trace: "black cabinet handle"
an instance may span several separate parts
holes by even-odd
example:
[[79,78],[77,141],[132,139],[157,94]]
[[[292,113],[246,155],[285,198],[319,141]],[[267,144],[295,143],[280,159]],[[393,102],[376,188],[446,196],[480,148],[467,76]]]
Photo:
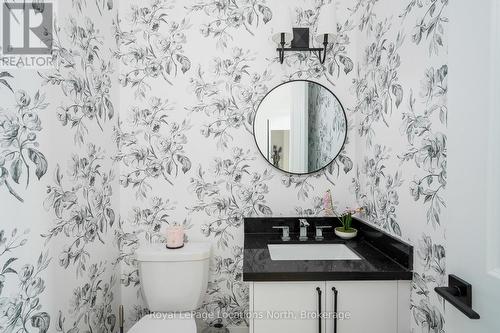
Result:
[[333,295],[333,302],[334,300],[333,307],[334,314],[333,325],[333,333],[337,333],[337,313],[338,295],[338,290],[334,287],[332,287]]
[[320,287],[317,287],[316,289],[318,296],[318,323],[319,333],[322,333],[322,305],[321,298],[322,292]]

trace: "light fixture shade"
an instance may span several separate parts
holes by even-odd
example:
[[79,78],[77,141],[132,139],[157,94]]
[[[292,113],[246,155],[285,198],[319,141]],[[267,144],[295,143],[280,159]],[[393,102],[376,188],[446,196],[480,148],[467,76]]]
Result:
[[327,5],[322,8],[318,18],[317,34],[316,39],[319,43],[324,43],[324,36],[328,34],[328,39],[330,43],[333,41],[337,32],[337,19],[335,2],[330,3],[332,4]]
[[274,32],[272,36],[272,41],[280,46],[281,40],[281,34],[284,33],[285,35],[285,41],[286,45],[290,44],[293,38],[293,31],[291,13],[290,7],[287,5],[288,1],[276,1],[278,3],[273,12],[273,18],[272,22],[274,23]]

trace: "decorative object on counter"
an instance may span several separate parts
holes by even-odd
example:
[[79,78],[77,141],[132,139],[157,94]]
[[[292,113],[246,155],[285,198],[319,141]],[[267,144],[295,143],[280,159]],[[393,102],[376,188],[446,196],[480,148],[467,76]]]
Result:
[[169,249],[179,249],[183,247],[184,247],[184,227],[180,225],[174,225],[172,226],[168,226],[166,232],[166,240],[167,242],[166,247]]
[[330,190],[327,190],[324,195],[323,198],[323,203],[324,215],[330,217],[335,216],[333,208],[333,202]]
[[230,332],[228,328],[224,327],[225,326],[221,323],[219,322],[217,323],[212,325],[206,328],[201,332],[204,333],[228,333]]
[[352,210],[348,210],[338,217],[338,220],[341,222],[342,226],[340,227],[336,227],[335,230],[335,234],[339,237],[343,239],[351,239],[357,236],[358,230],[354,228],[352,228],[352,215],[358,213],[362,212],[362,208],[357,208],[359,209]]

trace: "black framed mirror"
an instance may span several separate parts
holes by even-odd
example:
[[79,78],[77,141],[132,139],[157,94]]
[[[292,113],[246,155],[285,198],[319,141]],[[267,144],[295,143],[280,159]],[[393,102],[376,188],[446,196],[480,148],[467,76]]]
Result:
[[342,104],[333,92],[319,83],[306,80],[293,80],[281,84],[272,89],[261,101],[257,110],[254,120],[254,136],[256,144],[264,158],[275,167],[285,172],[295,174],[307,174],[320,171],[334,161],[343,148],[347,137],[347,118]]

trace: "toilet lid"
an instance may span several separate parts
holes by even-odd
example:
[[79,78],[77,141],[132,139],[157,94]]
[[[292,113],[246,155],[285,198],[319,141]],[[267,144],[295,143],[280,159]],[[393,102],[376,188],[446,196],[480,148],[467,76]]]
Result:
[[211,247],[211,243],[207,242],[189,242],[179,249],[167,249],[164,244],[149,244],[140,246],[136,251],[136,260],[143,262],[171,262],[188,261],[203,260],[210,257]]
[[175,318],[173,319],[168,317],[160,318],[157,316],[147,315],[137,322],[128,332],[131,333],[197,333],[197,328],[196,323],[194,318],[183,319]]

